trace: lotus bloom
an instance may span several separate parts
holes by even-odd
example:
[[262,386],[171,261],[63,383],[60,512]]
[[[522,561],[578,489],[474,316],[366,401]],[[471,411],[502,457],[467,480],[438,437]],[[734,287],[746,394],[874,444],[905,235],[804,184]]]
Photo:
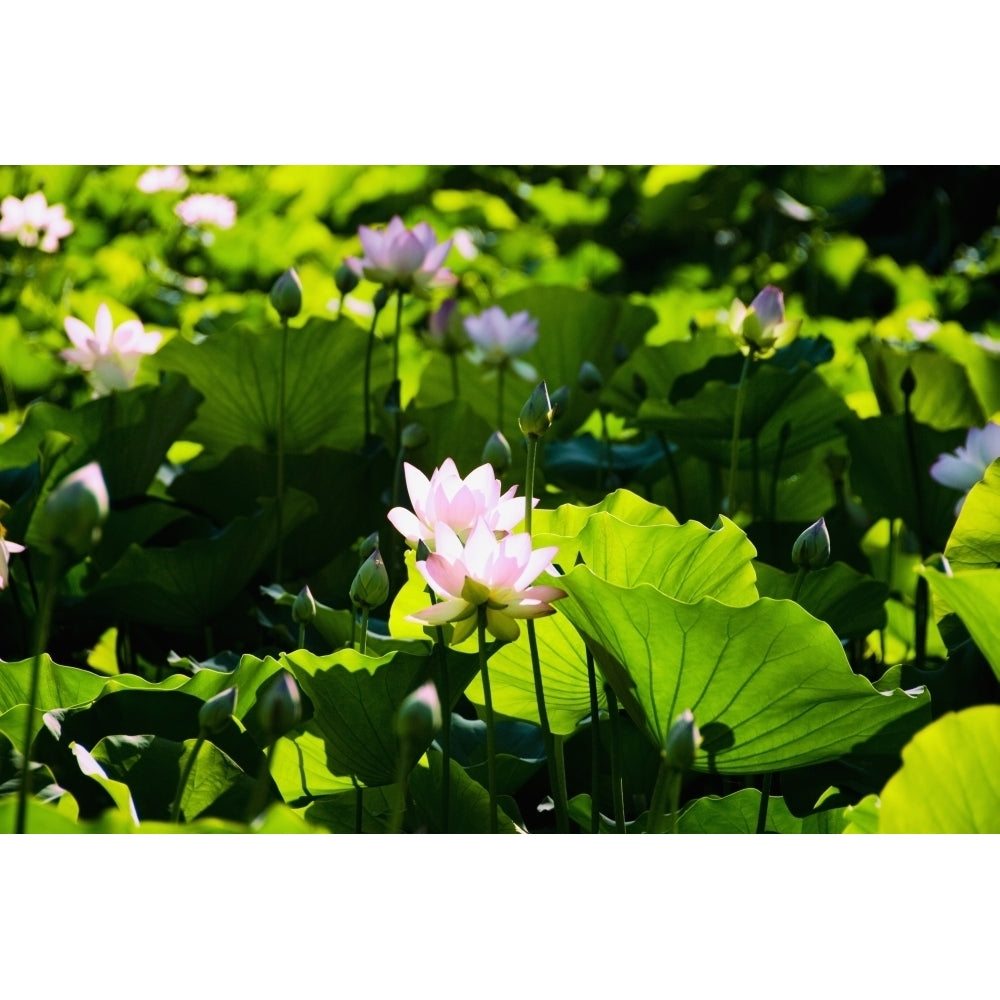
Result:
[[[476,523],[483,522],[490,532],[508,532],[524,518],[524,498],[515,498],[516,485],[501,496],[501,485],[490,464],[483,464],[462,479],[453,460],[448,457],[428,480],[420,470],[408,463],[404,463],[404,473],[413,511],[400,507],[393,508],[388,515],[389,520],[414,548],[421,540],[433,552],[437,528],[444,523],[463,543]],[[532,506],[537,505],[538,499],[532,499]]]
[[38,246],[44,252],[51,253],[58,250],[60,240],[74,231],[73,225],[65,216],[65,207],[61,204],[48,206],[44,193],[37,192],[26,197],[23,201],[13,196],[6,197],[0,204],[0,237],[17,240],[22,246],[31,247]]
[[144,172],[139,178],[136,185],[139,190],[148,194],[164,191],[183,192],[188,188],[188,179],[181,167],[176,165],[161,168],[151,167]]
[[429,297],[429,288],[455,285],[456,278],[448,269],[441,267],[452,245],[452,239],[439,244],[430,225],[424,222],[419,223],[411,230],[406,227],[399,216],[395,216],[382,232],[365,226],[359,226],[359,237],[366,256],[360,259],[352,257],[346,259],[347,265],[358,275],[380,284],[390,290],[411,291],[424,299]]
[[469,317],[465,322],[465,328],[474,347],[468,356],[472,361],[490,368],[510,367],[526,380],[534,382],[538,374],[532,366],[518,358],[533,347],[538,338],[538,322],[525,311],[508,316],[499,306],[493,306],[477,317]]
[[964,492],[956,504],[955,515],[960,512],[967,494],[983,477],[987,468],[995,459],[1000,458],[1000,424],[991,421],[983,428],[973,428],[969,430],[965,446],[959,446],[954,454],[945,453],[940,455],[930,470],[931,478],[944,485]]
[[769,284],[754,298],[749,307],[745,306],[740,299],[735,299],[729,313],[730,330],[735,334],[742,353],[760,359],[773,355],[777,349],[791,342],[795,337],[801,324],[800,320],[785,322],[783,291]]
[[141,321],[137,319],[127,321],[114,329],[110,311],[105,303],[98,308],[94,330],[75,317],[67,317],[64,324],[66,332],[75,347],[60,352],[60,356],[69,363],[77,365],[88,374],[88,380],[98,395],[106,395],[112,391],[131,388],[142,356],[154,353],[161,343],[162,334],[158,332],[146,332]]
[[25,548],[23,545],[10,541],[6,541],[4,528],[0,524],[0,590],[5,589],[8,583],[9,577],[9,560],[11,555],[16,553],[23,552]]
[[940,328],[940,324],[936,319],[918,320],[910,317],[906,323],[908,330],[916,341],[923,343],[928,342]]
[[540,573],[551,570],[553,558],[558,550],[555,546],[533,550],[531,536],[525,533],[507,535],[498,540],[487,522],[481,518],[472,529],[465,544],[447,524],[439,523],[435,536],[435,548],[426,560],[416,562],[417,569],[441,601],[428,608],[409,616],[407,620],[432,625],[454,624],[453,643],[461,642],[476,630],[478,608],[486,607],[486,629],[500,641],[514,641],[520,633],[517,619],[537,618],[555,613],[551,603],[566,596],[564,591],[553,586],[533,585]]
[[220,194],[205,193],[192,195],[177,204],[173,211],[189,226],[212,225],[221,229],[229,229],[235,224],[237,209],[235,203],[227,197]]

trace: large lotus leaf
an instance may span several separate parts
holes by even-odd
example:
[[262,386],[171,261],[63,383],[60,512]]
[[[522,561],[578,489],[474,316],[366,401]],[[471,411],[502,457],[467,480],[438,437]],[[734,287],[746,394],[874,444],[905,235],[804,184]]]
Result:
[[1000,627],[997,620],[997,611],[1000,607],[1000,569],[975,569],[962,571],[950,576],[934,570],[922,569],[921,573],[928,582],[935,599],[942,598],[949,608],[958,614],[973,640],[982,652],[996,676],[1000,681]]
[[560,609],[584,635],[624,705],[657,746],[662,746],[676,716],[691,708],[705,739],[695,769],[732,773],[776,771],[843,756],[856,748],[893,754],[926,719],[930,699],[924,690],[880,692],[851,670],[840,643],[832,631],[793,602],[763,599],[747,607],[733,609],[708,597],[688,605],[643,584],[628,590],[600,580],[586,566],[579,566],[559,581],[569,594]]
[[[171,548],[145,548],[134,544],[129,546],[121,560],[100,577],[88,594],[80,613],[121,616],[142,623],[189,633],[197,631],[228,607],[261,566],[273,549],[277,534],[277,517],[274,501],[264,501],[255,516],[236,519],[217,535],[207,539],[193,539]],[[290,531],[314,510],[313,499],[293,491],[285,496],[284,529]]]
[[562,441],[553,441],[545,446],[543,462],[546,475],[551,480],[578,488],[603,491],[609,475],[614,474],[620,481],[652,481],[664,471],[666,454],[663,443],[657,436],[650,436],[638,442],[611,443],[609,447],[588,432]]
[[351,648],[320,658],[302,649],[283,656],[282,661],[292,673],[313,704],[315,724],[326,741],[328,766],[335,775],[354,776],[367,785],[391,784],[396,780],[399,762],[399,748],[395,734],[396,713],[404,698],[426,680],[430,672],[430,657],[393,653],[380,657],[363,656]]
[[1000,706],[982,705],[945,715],[915,735],[903,751],[903,765],[886,785],[880,796],[879,833],[1000,833],[1000,773],[996,767],[1000,754]]
[[956,431],[941,431],[917,422],[913,427],[917,470],[920,486],[918,495],[910,458],[905,418],[901,416],[881,416],[862,420],[853,416],[843,422],[851,455],[850,480],[853,491],[859,495],[871,518],[900,518],[921,538],[928,553],[943,550],[954,523],[955,492],[937,483],[929,477],[928,470],[942,452],[952,451],[964,441],[964,435]]
[[993,462],[986,470],[982,481],[974,486],[966,497],[957,521],[945,547],[945,554],[953,570],[992,568],[1000,567],[1000,460]]
[[[723,797],[709,796],[698,799],[683,809],[678,822],[678,832],[696,834],[752,834],[756,832],[762,792],[750,787]],[[793,816],[781,796],[770,796],[768,803],[765,831],[769,833],[796,834],[837,833],[844,827],[844,812],[842,808],[829,809],[803,818]]]
[[270,760],[270,773],[283,799],[293,805],[320,797],[355,791],[352,778],[333,775],[327,765],[326,743],[319,728],[313,719],[278,740],[272,750]]
[[[884,604],[889,594],[887,584],[860,573],[843,563],[838,562],[806,574],[797,600],[802,607],[815,617],[828,623],[836,634],[843,638],[861,638],[886,626],[887,618]],[[762,563],[756,563],[757,586],[761,596],[777,599],[791,599],[797,574],[787,573]]]
[[845,834],[875,834],[879,832],[879,815],[881,803],[879,798],[876,794],[872,793],[864,797],[856,806],[847,806],[844,811],[845,825],[841,832]]
[[[358,831],[358,805],[357,792],[352,785],[351,790],[323,797],[314,802],[298,808],[304,819],[311,823],[320,824],[330,832],[352,834]],[[363,787],[361,795],[360,832],[384,834],[391,832],[394,807],[399,795],[398,784],[378,787]]]
[[79,768],[80,773],[98,785],[122,814],[129,816],[132,822],[137,825],[140,821],[128,785],[109,777],[101,765],[83,745],[78,743],[70,743],[69,749]]
[[[647,306],[633,304],[622,298],[606,296],[596,292],[560,287],[535,287],[521,290],[503,298],[498,303],[509,315],[524,310],[538,320],[539,339],[524,358],[534,366],[551,391],[568,384],[572,391],[567,410],[551,432],[559,436],[568,436],[589,416],[594,404],[584,393],[577,391],[577,378],[581,361],[588,360],[608,377],[615,367],[615,352],[618,345],[629,351],[640,345],[644,334],[656,323],[656,314]],[[523,398],[510,408],[516,415],[527,396]]]
[[[38,686],[36,697],[36,708],[42,712],[61,707],[65,708],[89,703],[99,696],[108,680],[91,672],[54,663],[47,653],[43,653],[39,662]],[[33,658],[17,662],[0,663],[0,714],[19,704],[27,705],[30,693]]]
[[916,420],[936,429],[943,430],[981,425],[986,417],[964,367],[953,360],[928,347],[897,347],[875,338],[868,338],[858,346],[866,362],[882,414],[902,414],[904,410],[904,395],[900,386],[903,376],[909,369],[915,384],[910,403],[911,411]]
[[[27,805],[25,831],[31,834],[75,834],[86,832],[76,819],[66,814],[56,805],[29,799]],[[15,795],[0,799],[0,834],[14,833],[17,814],[17,801]],[[131,827],[131,820],[126,821]]]
[[[282,334],[274,328],[259,332],[237,326],[195,344],[176,337],[158,352],[155,360],[162,369],[182,372],[206,398],[187,434],[218,454],[245,445],[264,453],[274,453],[277,439],[278,379],[281,364]],[[331,321],[313,318],[302,327],[289,330],[287,343],[285,448],[288,453],[307,453],[321,447],[353,451],[363,443],[362,403],[367,333],[348,320]],[[386,379],[387,352],[380,352],[374,363],[378,378]]]

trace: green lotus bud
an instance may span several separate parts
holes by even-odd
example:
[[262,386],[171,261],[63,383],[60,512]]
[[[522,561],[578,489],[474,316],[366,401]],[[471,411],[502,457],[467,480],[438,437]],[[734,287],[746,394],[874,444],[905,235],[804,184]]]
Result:
[[273,740],[293,728],[301,718],[301,697],[298,686],[293,677],[283,670],[261,696],[259,712],[261,722],[268,736]]
[[360,277],[346,263],[342,263],[336,270],[334,277],[336,286],[341,295],[345,296],[355,289],[359,283]]
[[381,286],[376,292],[373,298],[373,303],[376,313],[380,312],[388,303],[391,293],[385,286]]
[[691,768],[702,742],[702,737],[694,719],[693,712],[689,708],[679,715],[668,732],[665,743],[664,756],[665,764],[677,771],[686,771]]
[[900,389],[905,396],[912,395],[916,387],[916,378],[910,366],[907,366],[900,380]]
[[496,431],[489,438],[483,450],[482,461],[491,465],[496,476],[501,476],[510,466],[512,459],[512,454],[510,446],[505,437],[500,431]]
[[429,439],[429,435],[424,426],[418,423],[411,423],[402,429],[400,439],[402,447],[409,450],[418,448],[426,444]]
[[48,496],[43,507],[45,539],[51,545],[61,545],[78,557],[85,555],[100,538],[101,526],[109,513],[109,497],[100,467],[97,462],[91,462],[63,479]]
[[350,588],[350,599],[355,606],[372,609],[384,603],[389,596],[389,580],[380,551],[376,548],[363,562],[357,572]]
[[372,533],[358,544],[359,561],[363,562],[374,552],[379,548],[380,539],[378,531]]
[[238,687],[234,686],[226,689],[205,702],[199,711],[199,727],[205,734],[218,734],[223,730],[234,715],[238,694]]
[[541,381],[536,387],[522,408],[519,415],[519,426],[523,434],[530,436],[540,437],[548,430],[551,425],[553,418],[552,406],[545,381]]
[[568,385],[563,385],[556,390],[551,396],[551,418],[553,422],[560,419],[564,415],[569,404],[570,396],[570,390]]
[[603,386],[604,382],[600,371],[595,365],[588,361],[584,361],[581,365],[578,374],[578,383],[585,393],[591,393],[599,391]]
[[272,286],[269,297],[272,305],[282,318],[287,320],[298,315],[302,307],[302,287],[300,279],[294,268],[290,268],[283,273]]
[[315,617],[317,609],[316,602],[311,592],[310,588],[306,584],[301,590],[295,599],[292,606],[292,615],[293,621],[297,624],[309,624]]
[[407,696],[401,704],[396,717],[396,731],[399,738],[404,742],[420,745],[429,743],[442,726],[442,709],[435,685],[428,681]]
[[824,566],[829,560],[831,548],[830,537],[825,523],[825,519],[821,517],[801,533],[794,543],[792,550],[792,559],[796,566],[810,570],[815,570]]

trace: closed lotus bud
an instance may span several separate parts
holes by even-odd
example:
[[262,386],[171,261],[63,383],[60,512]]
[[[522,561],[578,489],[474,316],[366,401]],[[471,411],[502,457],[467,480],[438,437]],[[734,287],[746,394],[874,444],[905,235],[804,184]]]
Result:
[[810,570],[815,570],[824,566],[829,560],[831,549],[831,543],[829,533],[825,523],[825,519],[821,517],[801,533],[794,543],[792,550],[792,559],[796,566]]
[[342,263],[336,270],[334,277],[336,286],[341,295],[345,296],[355,289],[359,283],[360,278],[346,263]]
[[679,715],[668,732],[665,743],[664,758],[666,764],[677,771],[686,771],[691,768],[702,742],[702,737],[694,719],[693,712],[689,708]]
[[435,685],[428,681],[406,697],[401,704],[396,717],[396,732],[401,741],[419,745],[428,744],[442,727],[442,709]]
[[380,312],[388,303],[391,293],[385,286],[381,286],[376,292],[373,298],[373,304],[376,312]]
[[559,419],[564,415],[569,404],[570,396],[570,390],[568,385],[563,385],[550,396],[552,420],[554,422]]
[[916,378],[910,366],[907,366],[900,380],[900,388],[904,395],[908,396],[912,395],[916,387]]
[[402,429],[400,440],[403,448],[410,450],[419,448],[429,441],[429,435],[424,426],[418,423],[411,423]]
[[269,737],[273,740],[295,727],[301,718],[301,697],[297,683],[289,673],[282,671],[278,678],[268,686],[260,701],[260,719]]
[[522,408],[519,415],[519,426],[523,434],[530,436],[540,437],[548,430],[551,425],[553,418],[552,406],[545,381],[541,381],[536,387]]
[[505,437],[500,431],[496,431],[489,437],[482,454],[482,461],[490,464],[496,476],[501,476],[509,468],[512,458],[511,448]]
[[376,548],[360,566],[350,588],[350,599],[354,605],[371,609],[379,606],[385,602],[389,594],[389,580],[380,551]]
[[296,624],[308,624],[314,619],[317,609],[316,602],[311,592],[310,588],[306,584],[301,590],[294,600],[292,607],[292,618]]
[[285,271],[277,280],[272,287],[269,296],[271,304],[283,319],[289,319],[298,315],[302,307],[302,286],[298,275],[294,268]]
[[585,393],[591,393],[599,391],[603,386],[604,382],[600,370],[592,363],[588,361],[584,361],[581,365],[578,374],[578,383]]
[[63,479],[49,495],[43,507],[45,539],[51,544],[63,546],[79,558],[85,555],[100,538],[101,527],[109,512],[109,497],[100,467],[97,462],[92,462]]
[[226,689],[205,702],[199,711],[199,727],[205,734],[217,734],[221,732],[232,718],[235,711],[238,694],[238,687],[234,686]]
[[380,543],[379,532],[375,531],[368,536],[358,545],[359,561],[363,562],[374,552],[379,548]]

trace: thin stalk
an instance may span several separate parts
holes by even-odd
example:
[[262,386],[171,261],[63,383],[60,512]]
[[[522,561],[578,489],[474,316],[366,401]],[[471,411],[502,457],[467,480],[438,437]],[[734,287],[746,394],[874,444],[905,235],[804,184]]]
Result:
[[451,369],[451,374],[453,397],[456,400],[460,398],[459,371],[458,356],[455,352],[450,355]]
[[277,739],[273,743],[269,744],[265,751],[265,757],[258,774],[258,778],[250,800],[247,823],[252,823],[261,812],[267,804],[268,792],[268,785],[273,765],[273,760],[276,753]]
[[926,662],[927,630],[927,623],[929,611],[929,586],[926,577],[918,576],[917,580],[914,610],[915,634],[914,638],[915,652],[915,667],[919,670],[924,670]]
[[396,781],[398,792],[398,797],[393,809],[390,830],[391,834],[398,834],[403,832],[403,825],[406,809],[406,803],[408,792],[408,763],[410,755],[410,749],[408,741],[404,741],[400,744]]
[[730,461],[730,469],[727,516],[735,521],[736,511],[736,483],[738,467],[740,434],[740,429],[746,394],[747,378],[751,362],[751,356],[749,353],[744,359],[737,390],[737,395],[735,405]]
[[760,479],[759,446],[758,436],[756,434],[751,440],[752,485],[751,514],[753,518],[760,509]]
[[355,833],[360,835],[363,831],[363,817],[364,813],[363,796],[363,789],[357,780],[356,775],[351,775],[352,783],[355,789]]
[[[393,355],[393,385],[399,387],[399,360],[403,304],[404,293],[401,288],[397,293],[397,306]],[[402,403],[401,394],[395,414],[395,441],[397,454],[401,451],[402,415],[401,411]]]
[[809,571],[805,566],[799,566],[796,577],[793,585],[793,589],[791,597],[791,601],[797,601],[806,576]]
[[657,432],[664,451],[669,475],[673,485],[676,504],[675,514],[680,522],[686,522],[686,504],[684,491],[678,467],[671,447],[666,437],[662,432]]
[[41,661],[48,639],[57,586],[63,561],[61,548],[56,547],[49,561],[47,578],[43,593],[43,599],[36,624],[35,647],[29,692],[28,708],[24,732],[22,770],[17,806],[15,832],[21,834],[26,832],[26,818],[28,794],[31,781],[31,744],[34,725],[34,712],[37,701]]
[[593,655],[588,647],[586,651],[591,717],[591,813],[590,833],[595,834],[599,832],[599,810],[598,806],[599,792],[599,777],[600,757],[599,734],[599,708],[595,664]]
[[[447,660],[447,654],[443,628],[439,626],[436,630],[438,648],[441,666],[440,693],[442,708],[442,728],[440,736],[443,774],[442,781],[442,828],[444,833],[448,833],[450,824],[450,774],[451,752],[451,698],[449,672]],[[432,603],[437,603],[436,596],[432,591]]]
[[772,782],[772,773],[768,772],[763,775],[761,798],[755,833],[760,834],[765,833],[768,806]]
[[777,493],[781,467],[783,462],[784,454],[791,432],[791,426],[790,421],[785,421],[781,426],[778,443],[772,468],[772,474],[769,492],[768,515],[771,531],[771,543],[772,559],[777,551],[778,545],[777,520]]
[[361,623],[360,650],[361,655],[367,655],[368,624],[370,611],[368,605],[362,605],[361,614]]
[[661,761],[653,792],[647,820],[647,833],[656,834],[665,832],[668,805],[671,818],[671,832],[676,834],[682,774],[664,760]]
[[298,649],[305,649],[305,637],[306,627],[304,622],[299,624],[298,635]]
[[611,776],[616,832],[622,834],[626,832],[625,822],[624,791],[620,766],[621,762],[620,724],[618,704],[616,696],[610,684],[605,684],[604,690],[608,706],[609,718],[611,729]]
[[525,530],[530,535],[532,527],[533,496],[536,461],[537,457],[538,439],[537,435],[529,434],[526,438],[527,451],[525,493]]
[[376,328],[380,309],[376,307],[372,319],[368,340],[365,359],[363,382],[364,446],[370,440],[372,433],[371,406],[371,374],[373,353],[376,336]]
[[505,366],[501,365],[498,370],[498,386],[497,409],[497,428],[502,434],[504,425],[503,421],[504,413],[504,384]]
[[490,804],[490,833],[498,833],[498,819],[496,785],[496,748],[495,723],[486,652],[486,604],[478,606],[477,615],[477,623],[480,669],[483,683],[487,736],[487,756],[488,788]]
[[279,379],[279,396],[277,422],[277,474],[276,495],[277,539],[275,569],[275,581],[281,583],[283,567],[283,541],[285,470],[285,435],[288,323],[287,318],[282,318],[282,343]]
[[597,477],[596,490],[601,491],[606,481],[605,476],[605,469],[609,472],[613,471],[613,456],[608,431],[606,411],[603,407],[599,409],[601,424],[601,442],[602,446],[599,455],[597,470]]
[[171,813],[171,822],[175,824],[180,823],[181,800],[198,754],[206,738],[205,731],[201,730],[178,783]]

